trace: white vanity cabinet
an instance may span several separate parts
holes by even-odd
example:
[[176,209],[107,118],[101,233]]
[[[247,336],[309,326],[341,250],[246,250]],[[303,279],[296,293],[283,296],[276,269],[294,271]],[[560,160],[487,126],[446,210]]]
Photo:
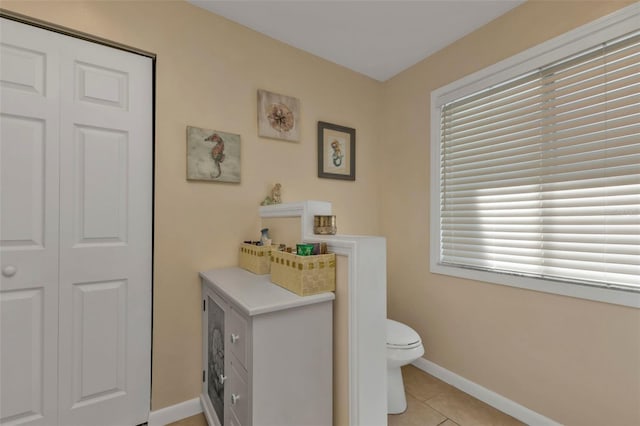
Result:
[[269,275],[257,275],[236,267],[201,272],[203,307],[203,385],[201,399],[206,418],[210,425],[235,426],[275,426],[332,425],[332,314],[334,293],[326,293],[302,297],[271,283]]

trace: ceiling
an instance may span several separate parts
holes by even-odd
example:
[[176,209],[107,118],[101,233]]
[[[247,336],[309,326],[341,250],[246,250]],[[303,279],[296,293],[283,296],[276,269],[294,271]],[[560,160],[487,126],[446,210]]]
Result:
[[358,0],[346,1],[327,0],[247,1],[187,0],[192,4],[201,7],[275,39],[380,81],[386,80],[524,2],[524,0],[403,0],[377,1]]

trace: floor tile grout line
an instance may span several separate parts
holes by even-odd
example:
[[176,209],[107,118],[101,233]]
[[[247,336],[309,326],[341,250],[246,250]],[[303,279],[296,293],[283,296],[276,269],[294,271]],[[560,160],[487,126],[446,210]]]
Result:
[[[429,400],[422,400],[417,398],[416,396],[409,392],[405,392],[412,397],[417,401],[422,404],[425,405],[436,412],[445,417],[445,419],[441,422],[437,424],[439,425],[443,423],[448,419],[450,419],[449,416],[433,407],[427,402]],[[438,394],[429,399],[432,399],[440,395],[440,393],[439,392]],[[452,420],[454,423],[456,422]]]
[[442,395],[446,395],[446,392],[438,392],[430,398],[426,399],[419,398],[415,395],[408,391],[404,391],[408,394],[421,403],[427,406],[445,417],[445,419],[443,422],[439,423],[439,425],[446,421],[448,419],[455,423],[457,425],[459,424],[454,421],[455,420],[450,419],[450,418],[447,414],[440,411],[427,402],[438,397]]
[[[428,406],[428,407],[445,417],[446,419],[442,422],[439,425],[446,421],[448,419],[455,423],[457,426],[458,424],[458,423],[451,419],[448,414],[444,413],[430,405],[427,401],[425,401],[422,403]],[[432,397],[431,399],[433,399]]]
[[[452,392],[446,391],[435,392],[430,398],[422,399],[417,398],[413,393],[407,391],[407,393],[430,408],[446,418],[443,422],[447,419],[451,420],[456,425],[460,426],[460,424],[451,418],[448,414],[433,406],[430,402],[438,397],[456,394],[464,398],[468,398],[475,402],[478,402],[482,406],[487,405],[483,402],[461,390],[454,387],[451,388]],[[420,372],[426,376],[428,376],[428,373]],[[490,408],[495,409],[495,408],[488,406]]]

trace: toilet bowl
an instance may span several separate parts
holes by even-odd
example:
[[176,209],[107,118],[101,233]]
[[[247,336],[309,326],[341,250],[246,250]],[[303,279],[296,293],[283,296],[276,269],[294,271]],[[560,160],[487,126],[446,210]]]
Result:
[[413,329],[402,323],[387,318],[386,325],[386,329],[387,342],[386,346],[387,360],[387,390],[388,414],[398,414],[404,412],[407,406],[402,376],[401,371],[401,367],[408,364],[421,357],[424,353],[424,349],[420,337]]

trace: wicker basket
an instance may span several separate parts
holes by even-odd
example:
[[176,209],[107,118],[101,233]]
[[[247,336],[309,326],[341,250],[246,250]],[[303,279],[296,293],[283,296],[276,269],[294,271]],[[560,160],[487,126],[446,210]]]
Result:
[[271,281],[292,292],[301,296],[305,296],[330,291],[335,291],[336,263],[335,254],[331,254],[307,256],[299,256],[285,252],[274,250],[271,253]]
[[244,243],[240,246],[239,265],[242,268],[259,275],[270,274],[270,255],[274,247],[272,246],[260,246]]

